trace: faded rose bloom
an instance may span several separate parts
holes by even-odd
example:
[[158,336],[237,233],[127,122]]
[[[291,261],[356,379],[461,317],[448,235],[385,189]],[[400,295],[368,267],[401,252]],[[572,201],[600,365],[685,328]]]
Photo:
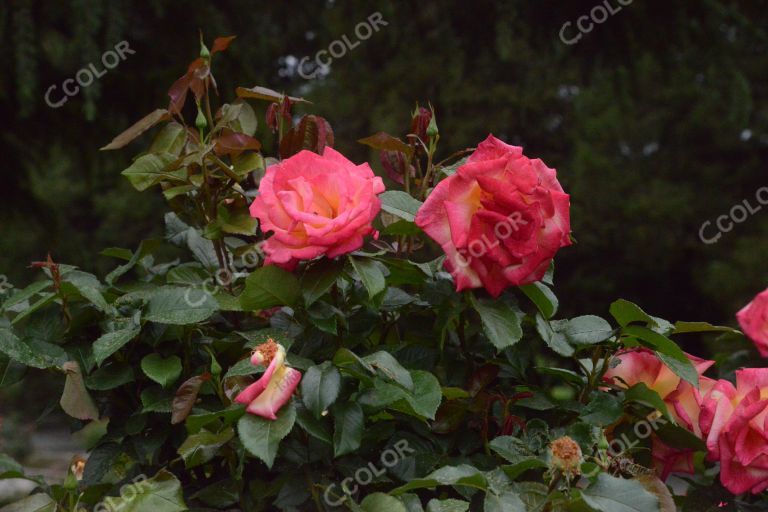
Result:
[[583,461],[582,452],[578,443],[568,436],[563,436],[551,442],[549,449],[551,457],[550,462],[551,466],[561,471],[567,478],[580,474],[580,468]]
[[367,163],[355,165],[334,149],[326,147],[322,155],[305,150],[268,168],[259,186],[259,194],[250,207],[251,215],[259,219],[263,231],[275,233],[265,241],[263,248],[267,256],[265,264],[275,264],[291,271],[300,260],[309,260],[322,255],[332,258],[357,250],[363,245],[363,237],[373,232],[371,224],[382,205],[377,195],[384,191],[382,179],[374,175]]
[[533,283],[543,277],[557,251],[570,243],[569,196],[565,193],[557,180],[555,170],[548,167],[539,159],[530,159],[522,154],[522,148],[508,145],[490,134],[456,173],[440,182],[431,193],[416,215],[416,224],[441,245],[446,254],[445,267],[454,276],[457,291],[472,288],[484,287],[495,297],[508,287]]
[[736,316],[739,323],[745,334],[753,341],[761,356],[768,357],[768,288],[760,293],[748,304],[739,311]]
[[276,412],[288,402],[300,381],[302,376],[299,371],[285,365],[286,352],[282,346],[269,339],[267,343],[257,346],[251,357],[251,363],[255,366],[268,365],[264,374],[255,382],[243,390],[234,400],[247,406],[246,412],[272,420],[277,420]]

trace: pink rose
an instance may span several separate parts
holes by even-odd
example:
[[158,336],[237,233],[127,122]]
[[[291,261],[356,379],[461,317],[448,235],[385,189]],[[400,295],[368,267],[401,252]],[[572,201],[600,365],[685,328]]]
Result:
[[367,163],[355,165],[330,147],[326,147],[322,156],[305,150],[268,168],[259,186],[259,194],[250,207],[251,215],[259,219],[263,231],[275,233],[263,244],[267,264],[275,264],[290,270],[301,260],[308,260],[323,255],[331,258],[360,249],[363,243],[363,237],[372,231],[371,222],[380,210],[381,203],[377,195],[385,190],[381,178],[375,176]]
[[768,488],[768,368],[750,368],[736,371],[736,387],[726,381],[719,381],[703,405],[700,421],[702,431],[707,432],[708,459],[719,460],[721,468],[720,478],[723,485],[734,494],[740,494],[748,491],[757,494]]
[[255,366],[268,364],[266,371],[258,380],[244,389],[241,393],[236,396],[235,402],[247,405],[247,412],[272,420],[277,420],[276,414],[290,399],[302,377],[299,371],[285,365],[286,350],[270,338],[266,343],[258,346],[254,351],[251,358],[251,363]]
[[[673,372],[649,349],[642,348],[619,351],[615,356],[618,361],[616,365],[608,369],[604,375],[603,379],[614,384],[629,387],[641,382],[659,394],[662,399],[666,399],[682,383],[681,378]],[[696,369],[699,375],[703,374],[714,362],[686,354]]]
[[744,332],[753,342],[763,357],[768,357],[768,288],[755,297],[752,301],[739,311],[736,316],[739,323]]
[[506,287],[532,283],[542,278],[559,248],[570,245],[569,195],[565,194],[556,177],[556,171],[548,167],[539,159],[530,159],[522,154],[522,148],[508,145],[490,135],[454,174],[440,182],[432,192],[416,216],[416,224],[441,245],[447,256],[445,266],[454,277],[457,291],[484,286],[493,296],[498,296]]
[[[619,363],[604,374],[604,380],[623,387],[631,387],[642,382],[650,389],[656,391],[664,401],[670,414],[680,426],[690,431],[699,438],[704,438],[698,423],[703,398],[715,384],[715,380],[701,376],[714,362],[686,354],[696,369],[699,376],[700,385],[698,389],[672,372],[650,349],[641,348],[621,351],[615,356]],[[655,468],[663,481],[672,472],[693,473],[693,450],[671,447],[654,436],[652,442],[652,455]]]

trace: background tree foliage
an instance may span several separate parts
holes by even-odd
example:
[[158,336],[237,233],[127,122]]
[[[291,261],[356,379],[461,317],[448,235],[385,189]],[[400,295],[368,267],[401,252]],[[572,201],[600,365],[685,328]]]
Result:
[[[206,2],[65,0],[60,2],[16,0],[0,4],[0,106],[5,126],[0,138],[5,170],[0,176],[0,226],[0,270],[18,286],[32,279],[27,264],[51,251],[56,259],[102,273],[109,260],[88,257],[107,246],[134,247],[139,240],[159,233],[163,201],[158,193],[139,196],[120,175],[126,156],[95,151],[145,112],[164,102],[167,88],[184,71],[176,63],[191,60],[198,51],[188,43],[199,27],[208,37],[235,34],[239,37],[218,64],[222,95],[234,90],[229,77],[310,98],[334,127],[339,148],[355,160],[373,159],[374,153],[352,141],[380,130],[400,133],[407,128],[410,113],[401,106],[429,100],[435,107],[446,148],[470,147],[490,132],[557,167],[562,184],[572,195],[573,232],[579,244],[559,255],[558,288],[568,314],[604,308],[618,294],[639,302],[658,315],[731,321],[734,310],[768,283],[764,255],[768,247],[768,215],[761,211],[710,246],[697,238],[701,224],[722,214],[766,184],[762,176],[768,152],[765,51],[768,16],[762,3],[713,0],[674,3],[658,0],[631,3],[570,47],[557,37],[563,23],[588,13],[595,1],[361,2]],[[354,26],[378,10],[388,25],[333,64],[330,74],[318,80],[304,80],[291,65],[298,59],[315,54],[346,33],[354,41]],[[43,101],[46,89],[70,77],[124,39],[136,53],[56,110]]]

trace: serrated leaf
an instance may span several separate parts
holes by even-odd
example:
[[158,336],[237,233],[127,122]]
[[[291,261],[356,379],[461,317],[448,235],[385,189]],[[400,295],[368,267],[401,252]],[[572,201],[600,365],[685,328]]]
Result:
[[374,297],[384,290],[386,285],[384,274],[374,260],[363,258],[359,258],[349,257],[350,261],[355,271],[360,278],[367,291],[370,298]]
[[520,320],[519,311],[506,303],[499,301],[480,300],[472,298],[472,303],[475,310],[479,313],[481,320],[483,329],[488,339],[498,350],[502,350],[515,344],[522,338],[522,330]]
[[260,459],[271,469],[278,451],[281,440],[287,436],[293,428],[296,418],[296,412],[293,404],[289,403],[277,413],[277,420],[269,420],[250,414],[243,415],[238,422],[238,433],[243,445],[249,454]]
[[341,387],[341,377],[339,371],[330,362],[326,361],[320,365],[316,365],[309,368],[306,372],[301,382],[301,393],[303,402],[312,413],[318,418],[335,402],[339,394]]
[[601,472],[595,482],[581,492],[582,498],[586,504],[595,510],[602,512],[647,512],[659,510],[659,500],[649,492],[637,481],[614,477]]
[[417,213],[423,203],[416,199],[406,192],[394,190],[390,190],[384,192],[378,196],[382,203],[382,210],[387,212],[409,222],[414,222]]
[[93,343],[93,351],[95,362],[99,365],[110,356],[116,352],[140,333],[140,326],[133,327],[103,334]]
[[162,286],[153,291],[149,298],[145,315],[142,317],[146,320],[162,324],[185,325],[203,322],[219,309],[215,299],[209,294],[200,294],[198,290],[190,287]]
[[364,416],[360,405],[355,402],[336,403],[333,408],[334,424],[334,456],[337,457],[356,451],[360,447],[364,425]]
[[141,156],[134,161],[132,165],[125,169],[122,173],[138,191],[143,191],[159,183],[164,180],[171,180],[177,182],[182,182],[179,178],[164,170],[177,159],[174,155],[167,153],[160,153],[158,154],[148,154]]
[[246,279],[245,289],[240,297],[240,302],[243,308],[248,311],[262,310],[276,306],[290,306],[295,304],[300,295],[301,291],[299,283],[295,276],[279,267],[272,265],[256,269]]
[[182,368],[181,358],[174,355],[164,358],[158,354],[154,353],[146,356],[141,360],[141,367],[143,372],[152,380],[164,387],[167,387],[175,382],[181,374]]

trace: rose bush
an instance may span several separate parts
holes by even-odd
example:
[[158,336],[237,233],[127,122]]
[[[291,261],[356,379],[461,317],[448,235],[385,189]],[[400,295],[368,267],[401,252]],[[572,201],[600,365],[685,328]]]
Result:
[[[403,138],[381,132],[359,141],[380,153],[389,186],[366,164],[355,165],[335,149],[331,123],[313,114],[298,114],[309,102],[261,87],[237,87],[235,100],[217,107],[212,65],[234,40],[227,36],[206,47],[169,91],[169,107],[148,114],[102,149],[120,149],[158,125],[150,146],[122,173],[138,191],[157,188],[169,203],[164,240],[150,239],[135,248],[107,248],[101,255],[118,260],[114,270],[102,278],[49,257],[30,265],[40,273],[35,281],[0,298],[0,388],[29,386],[45,371],[62,381],[62,392],[50,405],[66,413],[71,430],[90,440],[86,463],[77,458],[63,483],[28,474],[8,455],[0,454],[0,477],[31,480],[35,492],[0,512],[17,511],[347,510],[371,512],[466,511],[585,511],[758,510],[766,508],[768,372],[758,358],[740,331],[703,322],[665,321],[620,298],[609,306],[610,320],[591,314],[562,319],[554,289],[554,256],[571,242],[569,200],[551,168],[490,135],[473,150],[442,154],[437,116],[432,108],[416,107]],[[760,348],[765,330],[763,305],[757,300],[739,313],[739,322]],[[698,355],[703,343],[711,343],[717,363],[684,353],[677,342],[685,339]],[[672,474],[690,473],[668,488]]]

